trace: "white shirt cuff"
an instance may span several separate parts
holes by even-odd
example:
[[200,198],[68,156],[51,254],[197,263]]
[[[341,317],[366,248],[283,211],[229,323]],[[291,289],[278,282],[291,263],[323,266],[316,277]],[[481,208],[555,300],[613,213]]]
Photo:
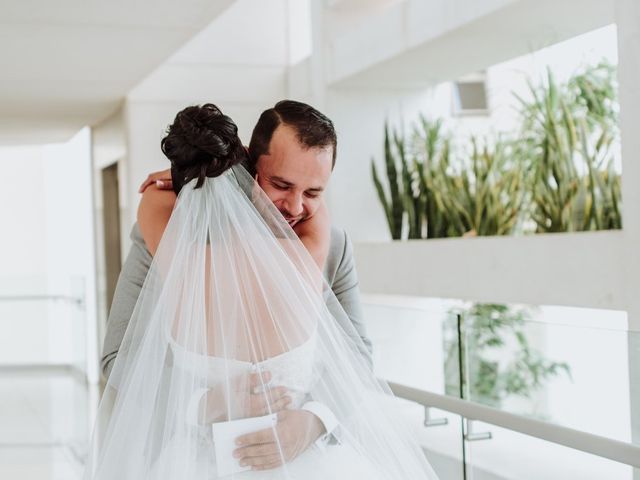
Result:
[[325,433],[319,437],[316,443],[317,446],[324,447],[338,426],[339,423],[334,413],[325,405],[319,402],[313,401],[308,401],[300,408],[314,414],[321,422],[325,428]]

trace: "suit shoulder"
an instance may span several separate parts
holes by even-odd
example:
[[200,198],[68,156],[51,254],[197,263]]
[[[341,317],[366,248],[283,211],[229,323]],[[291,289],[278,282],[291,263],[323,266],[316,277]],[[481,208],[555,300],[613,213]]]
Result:
[[342,228],[331,225],[330,240],[330,251],[335,251],[343,252],[348,238],[346,231]]
[[348,237],[345,230],[341,228],[331,225],[330,247],[325,266],[325,275],[331,285],[335,278],[339,269],[341,269],[344,264],[346,252],[349,250],[348,245]]

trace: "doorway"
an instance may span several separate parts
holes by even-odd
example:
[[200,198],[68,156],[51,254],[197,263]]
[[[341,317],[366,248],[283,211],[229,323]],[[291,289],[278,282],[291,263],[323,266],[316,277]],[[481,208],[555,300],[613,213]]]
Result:
[[108,316],[113,298],[117,282],[121,269],[121,251],[120,218],[119,184],[118,173],[118,163],[116,162],[102,169],[103,213],[103,222],[105,262],[106,294],[106,311]]

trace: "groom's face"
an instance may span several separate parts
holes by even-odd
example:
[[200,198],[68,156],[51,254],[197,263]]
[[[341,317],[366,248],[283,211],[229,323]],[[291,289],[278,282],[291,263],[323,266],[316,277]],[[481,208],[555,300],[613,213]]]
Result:
[[275,130],[269,145],[269,153],[259,157],[256,166],[257,182],[292,227],[314,215],[320,206],[322,198],[330,177],[332,168],[332,147],[320,148],[308,148],[300,144],[296,137],[295,131],[291,127],[281,124]]

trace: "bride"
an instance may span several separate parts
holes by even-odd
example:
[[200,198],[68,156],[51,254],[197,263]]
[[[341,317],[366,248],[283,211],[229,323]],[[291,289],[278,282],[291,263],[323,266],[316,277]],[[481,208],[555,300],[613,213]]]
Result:
[[[173,192],[148,189],[141,202],[137,218],[153,260],[102,398],[84,478],[89,479],[174,479],[197,480],[227,478],[264,480],[271,479],[436,479],[418,444],[394,413],[394,400],[387,386],[378,381],[359,352],[358,335],[346,330],[349,321],[338,322],[325,305],[333,294],[321,276],[328,249],[328,217],[325,207],[294,231],[242,165],[248,155],[237,135],[236,125],[211,104],[199,107],[189,107],[179,113],[162,142],[162,149],[172,163]],[[310,401],[330,412],[337,426],[323,442],[295,442],[281,424],[303,420],[299,415]],[[317,438],[318,432],[308,431],[309,438]],[[252,456],[261,462],[247,462]]]

